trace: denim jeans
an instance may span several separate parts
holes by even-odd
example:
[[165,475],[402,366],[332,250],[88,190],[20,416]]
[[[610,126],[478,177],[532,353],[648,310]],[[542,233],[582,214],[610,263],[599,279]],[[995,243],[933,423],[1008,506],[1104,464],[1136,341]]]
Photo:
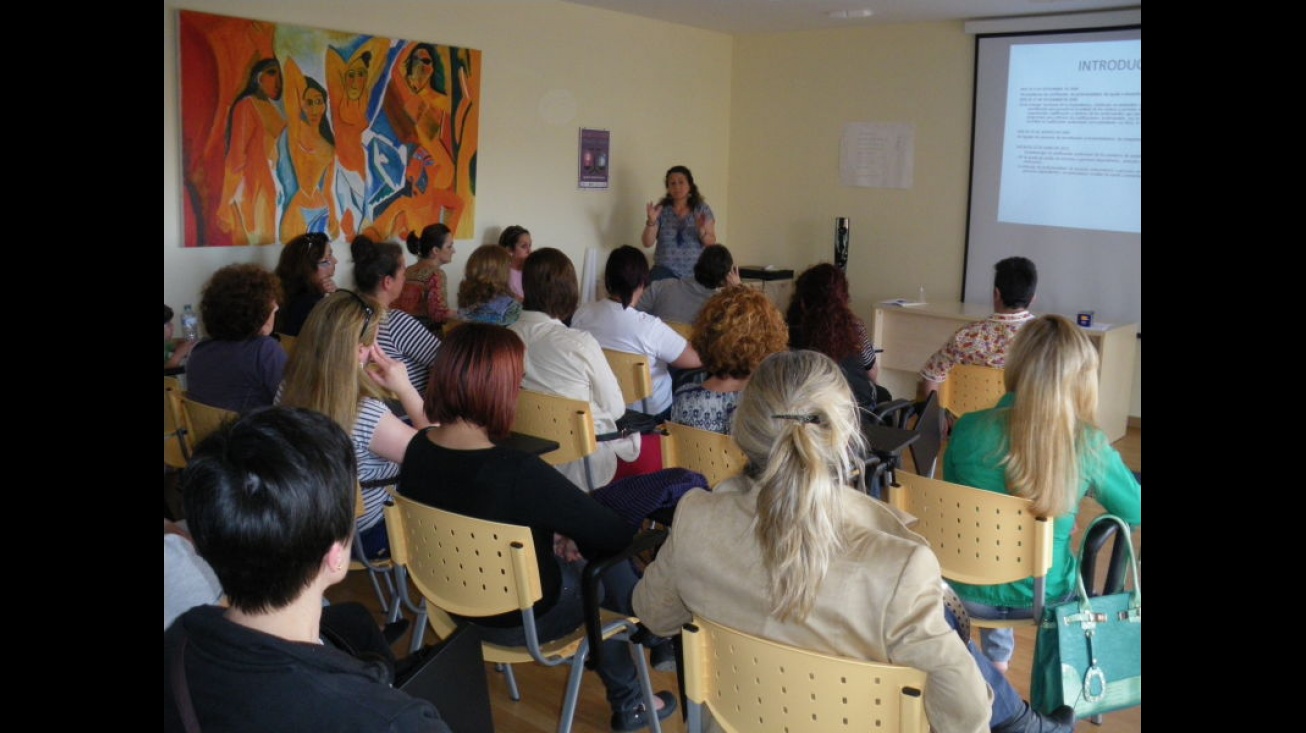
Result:
[[[1015,650],[1014,628],[980,628],[982,652],[993,662],[1009,662]],[[995,620],[1020,619],[1032,619],[1033,607],[1012,607],[992,606],[963,600],[963,604],[971,618]],[[1061,599],[1046,599],[1046,604],[1054,604],[1075,598],[1078,593],[1072,593]]]
[[388,535],[384,519],[369,528],[358,533],[358,538],[365,556],[369,559],[374,560],[388,558],[390,554],[388,540]]
[[[560,638],[575,630],[585,622],[581,582],[581,574],[585,565],[584,560],[567,564],[555,556],[562,575],[562,584],[557,602],[550,610],[535,617],[537,634],[541,643]],[[634,661],[626,641],[610,640],[605,643],[597,672],[604,684],[608,701],[614,712],[633,709],[641,702],[641,693]],[[605,574],[601,590],[603,594],[601,605],[605,608],[620,613],[633,615],[631,597],[637,578],[629,563],[620,563]],[[507,628],[477,626],[484,640],[503,645],[521,645],[526,642],[523,627]]]
[[[967,648],[985,680],[994,692],[994,698],[991,713],[990,728],[997,727],[1009,721],[1024,710],[1024,701],[1004,674],[996,669],[989,658],[982,654],[973,642],[966,640]],[[956,618],[951,610],[945,607],[945,613],[949,626],[955,630],[957,626]]]

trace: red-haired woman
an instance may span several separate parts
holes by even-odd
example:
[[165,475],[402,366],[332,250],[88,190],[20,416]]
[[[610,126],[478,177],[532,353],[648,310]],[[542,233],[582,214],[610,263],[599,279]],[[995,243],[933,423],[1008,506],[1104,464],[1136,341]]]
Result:
[[[582,491],[537,456],[493,443],[508,436],[524,374],[525,344],[515,332],[497,325],[469,322],[451,332],[433,362],[425,402],[425,413],[435,424],[415,435],[404,455],[398,493],[428,505],[487,520],[531,527],[544,595],[534,608],[537,631],[542,642],[562,637],[584,623],[579,581],[585,558],[601,558],[624,549],[634,536],[623,519]],[[633,661],[620,640],[604,651],[598,672],[607,689],[615,730],[632,730],[647,725]],[[484,639],[509,646],[525,643],[520,613],[514,612],[475,621]],[[615,611],[630,613],[629,600],[636,579],[633,572],[616,569],[605,576],[606,595]],[[659,692],[657,717],[666,718],[676,707],[672,693]]]
[[847,278],[842,270],[829,263],[822,263],[813,266],[801,273],[795,282],[794,292],[786,314],[791,348],[815,350],[828,356],[839,364],[849,382],[858,405],[865,410],[873,410],[877,404],[890,398],[889,391],[877,385],[879,368],[876,353],[864,323],[851,309]]

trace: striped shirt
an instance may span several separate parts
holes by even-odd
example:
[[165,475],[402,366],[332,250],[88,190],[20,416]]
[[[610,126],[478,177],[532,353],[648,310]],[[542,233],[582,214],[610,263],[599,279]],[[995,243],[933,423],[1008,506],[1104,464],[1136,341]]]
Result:
[[[358,480],[362,482],[393,478],[397,481],[401,466],[371,451],[369,447],[376,429],[383,417],[392,413],[383,401],[365,396],[360,402],[359,411],[351,434],[357,466]],[[383,519],[383,506],[388,494],[384,486],[370,488],[363,488],[364,513],[358,521],[358,530],[362,531],[371,528]]]
[[424,396],[431,364],[440,346],[440,340],[426,327],[414,317],[402,311],[388,309],[378,331],[377,342],[386,355],[401,362],[405,365],[410,381],[419,394]]

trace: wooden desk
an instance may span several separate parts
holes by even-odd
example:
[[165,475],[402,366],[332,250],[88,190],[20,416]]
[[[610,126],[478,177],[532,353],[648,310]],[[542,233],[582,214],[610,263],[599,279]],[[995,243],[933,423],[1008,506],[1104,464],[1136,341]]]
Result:
[[[872,323],[873,339],[877,347],[884,349],[879,359],[881,368],[917,372],[922,368],[929,357],[947,342],[957,329],[969,323],[987,318],[992,312],[991,304],[979,305],[949,302],[907,308],[876,306]],[[1085,329],[1100,355],[1098,423],[1112,442],[1125,435],[1131,394],[1137,345],[1137,324],[1113,325],[1105,330]]]

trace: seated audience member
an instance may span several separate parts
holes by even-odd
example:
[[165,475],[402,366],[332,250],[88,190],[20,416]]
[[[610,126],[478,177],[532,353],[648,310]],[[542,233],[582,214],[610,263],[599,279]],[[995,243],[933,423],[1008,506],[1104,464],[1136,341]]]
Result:
[[840,364],[858,405],[865,411],[872,411],[879,403],[890,400],[889,392],[877,384],[879,368],[877,356],[864,323],[851,309],[847,278],[842,270],[830,263],[820,263],[802,272],[795,282],[793,295],[786,316],[790,331],[790,346],[794,349],[809,349],[821,352]]
[[405,276],[408,284],[394,300],[393,307],[409,314],[437,332],[453,313],[447,306],[447,293],[446,278],[442,267],[451,261],[455,253],[453,238],[450,228],[442,223],[434,223],[423,228],[420,236],[415,232],[410,232],[407,237],[407,250],[418,257],[418,261],[406,269]]
[[326,234],[315,232],[296,236],[283,246],[275,272],[281,283],[283,302],[276,319],[276,332],[297,337],[312,308],[323,298],[338,289],[333,279],[337,262]]
[[530,232],[525,228],[519,225],[512,225],[504,228],[497,243],[511,254],[512,260],[510,267],[509,279],[510,291],[520,300],[524,300],[523,279],[524,263],[532,251],[533,242]]
[[741,283],[739,272],[728,249],[723,244],[705,246],[697,259],[692,277],[665,279],[652,282],[636,306],[638,310],[654,315],[666,322],[693,324],[704,304],[724,287]]
[[788,349],[788,329],[780,312],[762,292],[739,285],[726,288],[708,300],[694,325],[691,344],[704,361],[703,378],[683,384],[675,390],[670,418],[673,422],[725,434],[730,433],[730,425],[741,392],[758,366],[767,356]]
[[164,308],[164,342],[165,350],[164,369],[175,369],[183,366],[196,342],[183,338],[175,338],[173,321],[174,315],[173,309],[165,303]]
[[[1078,566],[1071,544],[1081,503],[1088,493],[1109,512],[1134,525],[1141,525],[1141,484],[1096,424],[1099,355],[1088,337],[1078,326],[1062,316],[1046,315],[1035,318],[1022,327],[1007,349],[1004,376],[1007,392],[994,408],[968,413],[957,420],[944,459],[944,475],[952,482],[1031,499],[1038,515],[1054,519],[1053,562],[1046,579],[1045,595],[1050,603],[1076,596]],[[980,618],[1029,618],[1032,612],[1033,580],[1002,585],[976,586],[952,583],[971,615]],[[1004,672],[1014,651],[1013,629],[981,629],[984,653]]]
[[[300,335],[278,399],[279,405],[310,409],[327,415],[352,436],[355,460],[365,508],[357,528],[362,549],[369,558],[386,557],[389,549],[383,514],[386,487],[397,483],[403,453],[417,429],[426,427],[421,396],[411,384],[405,365],[387,356],[376,341],[380,318],[384,316],[372,303],[350,290],[340,290],[327,297],[310,315]],[[386,399],[398,401],[413,424],[404,423],[386,404]]]
[[[621,552],[633,539],[633,533],[620,517],[577,488],[537,456],[493,443],[509,434],[524,373],[525,346],[513,331],[489,324],[471,322],[452,330],[435,361],[425,404],[426,415],[432,426],[418,433],[407,447],[398,490],[401,494],[428,505],[482,519],[531,527],[542,586],[542,598],[534,606],[536,628],[543,643],[572,632],[584,622],[579,580],[586,561]],[[632,730],[648,724],[634,663],[624,641],[608,641],[598,673],[607,689],[614,730]],[[471,620],[486,641],[508,645],[525,644],[521,613],[514,611],[500,616]],[[630,614],[629,599],[636,577],[629,563],[622,563],[605,575],[605,599],[612,610]],[[658,694],[658,718],[664,718],[675,709],[675,696],[665,692]]]
[[222,598],[222,588],[211,566],[197,554],[191,537],[183,525],[164,518],[164,631],[168,628],[177,617],[194,606],[219,603]]
[[410,314],[390,307],[405,287],[405,269],[403,252],[398,244],[390,242],[377,243],[360,234],[351,242],[351,252],[354,262],[354,278],[361,294],[375,303],[383,314],[377,334],[377,343],[385,353],[405,366],[410,382],[419,395],[424,394],[430,367],[441,342],[429,329]]
[[[609,297],[580,306],[572,319],[572,327],[592,334],[602,348],[649,356],[654,392],[647,402],[647,412],[665,421],[670,409],[672,400],[672,380],[670,368],[693,369],[702,366],[699,356],[683,337],[657,317],[638,311],[635,307],[642,297],[649,282],[649,266],[644,254],[633,246],[625,245],[614,250],[609,257],[605,269],[605,287]],[[638,410],[641,406],[637,403],[626,407]]]
[[[523,271],[525,298],[520,319],[509,327],[521,337],[526,346],[524,389],[590,402],[597,435],[617,432],[616,422],[626,410],[619,385],[596,338],[589,333],[566,325],[576,311],[579,299],[578,280],[573,264],[563,252],[554,248],[544,248],[529,255]],[[632,462],[640,457],[641,435],[634,435],[598,442],[598,449],[589,459],[595,488],[607,485],[616,473],[618,460]],[[577,486],[588,491],[583,460],[555,467]]]
[[1035,317],[1027,310],[1034,300],[1038,274],[1033,261],[1023,257],[1010,257],[995,263],[993,302],[994,313],[985,320],[968,324],[958,329],[951,339],[929,358],[920,372],[921,382],[920,398],[924,399],[931,392],[936,391],[947,378],[952,367],[961,364],[1004,368],[1009,345],[1019,330]]
[[462,320],[508,326],[517,321],[521,312],[521,305],[511,290],[509,285],[512,257],[508,250],[495,244],[484,244],[473,251],[466,265],[464,278],[459,287],[457,296],[458,306],[457,317]]
[[928,674],[923,703],[932,729],[952,732],[1071,733],[1074,711],[1066,706],[1047,718],[1032,709],[994,668],[953,630],[943,602],[941,572],[933,551],[888,506],[854,489],[853,473],[863,465],[865,450],[855,403],[839,366],[823,353],[801,350],[776,353],[762,362],[741,397],[731,432],[749,460],[744,474],[721,483],[713,491],[691,490],[678,503],[670,536],[634,590],[633,605],[639,617],[654,633],[673,634],[696,615],[754,635],[821,653],[914,667]]
[[204,286],[200,303],[200,313],[208,337],[194,347],[187,368],[187,394],[201,403],[238,412],[272,404],[288,360],[285,350],[271,335],[280,296],[279,282],[273,274],[256,264],[235,264],[218,269]]
[[306,410],[264,407],[224,426],[200,444],[181,477],[188,524],[200,556],[211,565],[231,606],[198,605],[182,614],[164,633],[164,731],[223,732],[317,730],[449,732],[434,705],[392,687],[395,661],[369,612],[357,604],[323,605],[324,592],[348,573],[356,491],[349,437],[329,417]]

